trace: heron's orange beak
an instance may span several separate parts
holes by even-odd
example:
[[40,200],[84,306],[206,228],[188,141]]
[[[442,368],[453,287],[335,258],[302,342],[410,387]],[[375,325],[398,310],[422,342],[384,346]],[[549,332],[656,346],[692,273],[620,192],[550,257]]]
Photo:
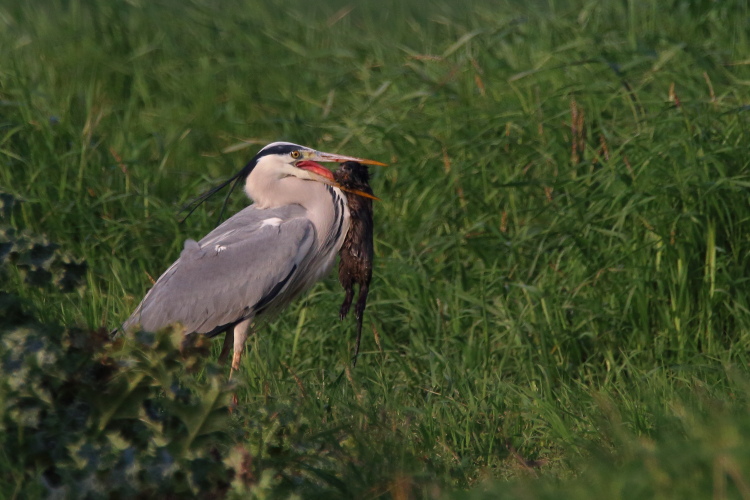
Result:
[[338,184],[335,184],[338,188],[345,192],[350,193],[366,198],[376,201],[381,201],[381,199],[373,195],[360,190],[346,188]]
[[313,151],[305,154],[305,159],[296,163],[297,167],[311,172],[323,178],[320,181],[338,188],[343,191],[374,200],[380,201],[380,199],[370,194],[359,190],[351,189],[342,186],[334,180],[332,173],[327,169],[315,162],[333,162],[340,163],[352,161],[367,165],[387,166],[387,164],[373,160],[343,155],[316,151]]
[[[345,187],[336,182],[333,175],[330,170],[327,169],[315,162],[310,160],[304,160],[297,163],[295,167],[308,171],[321,177],[320,182],[339,188],[343,191],[377,201],[381,201],[378,197],[362,191]],[[372,164],[383,165],[385,164],[377,162]],[[344,160],[347,161],[359,161],[359,159],[354,160]],[[373,161],[371,160],[363,160],[366,161]]]
[[321,162],[331,162],[342,163],[348,161],[352,161],[367,165],[388,166],[387,164],[373,160],[335,154],[315,151],[308,159]]

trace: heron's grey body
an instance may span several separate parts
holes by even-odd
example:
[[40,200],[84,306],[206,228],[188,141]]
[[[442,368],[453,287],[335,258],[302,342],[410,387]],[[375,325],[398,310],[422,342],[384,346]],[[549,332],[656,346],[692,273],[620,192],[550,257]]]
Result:
[[261,150],[246,174],[245,191],[255,203],[231,217],[199,241],[187,240],[179,259],[164,272],[122,327],[125,331],[139,325],[145,330],[154,331],[175,323],[183,324],[186,332],[213,335],[226,331],[227,335],[222,354],[226,353],[233,337],[234,353],[232,368],[236,370],[250,325],[260,315],[266,316],[279,310],[329,272],[348,231],[350,215],[344,194],[338,188],[327,184],[318,171],[327,172],[308,158],[324,161],[345,161],[351,157],[321,153],[290,143],[274,143]]
[[[271,313],[305,290],[321,277],[303,272],[306,268],[318,268],[322,276],[330,270],[340,243],[335,241],[317,243],[315,235],[326,231],[317,231],[303,207],[297,204],[261,210],[253,205],[236,214],[199,241],[187,240],[179,258],[160,278],[125,324],[125,330],[138,324],[147,331],[154,331],[179,321],[188,332],[216,335],[246,319],[251,319],[259,313]],[[344,235],[348,226],[348,212],[342,212],[336,222]]]

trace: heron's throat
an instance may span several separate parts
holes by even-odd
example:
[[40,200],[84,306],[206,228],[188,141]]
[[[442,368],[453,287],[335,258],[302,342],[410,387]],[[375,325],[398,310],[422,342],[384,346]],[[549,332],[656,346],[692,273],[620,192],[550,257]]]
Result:
[[246,194],[253,200],[256,207],[261,209],[276,208],[289,205],[298,205],[304,208],[308,218],[315,228],[317,244],[319,249],[338,251],[348,229],[349,214],[345,196],[340,190],[317,181],[298,178],[279,166],[260,162],[246,180],[245,187]]
[[258,175],[254,172],[248,176],[245,185],[245,191],[248,197],[253,201],[257,208],[275,208],[296,203],[306,208],[315,204],[317,199],[322,197],[321,193],[325,191],[324,186],[318,182],[300,179],[294,176],[280,175],[276,172],[257,172]]

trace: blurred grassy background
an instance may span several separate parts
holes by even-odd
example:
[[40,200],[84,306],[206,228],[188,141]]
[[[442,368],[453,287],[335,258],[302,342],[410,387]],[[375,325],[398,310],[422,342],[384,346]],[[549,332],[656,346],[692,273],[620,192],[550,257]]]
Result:
[[[353,323],[336,320],[342,294],[333,276],[251,340],[251,354],[245,358],[238,413],[254,414],[261,404],[281,405],[302,421],[299,439],[331,439],[348,450],[349,463],[332,459],[327,469],[347,486],[319,494],[364,494],[367,498],[456,495],[519,498],[686,498],[750,498],[748,390],[750,223],[750,135],[750,18],[746,1],[525,1],[324,1],[100,1],[48,0],[0,5],[0,159],[0,187],[26,200],[11,222],[46,235],[89,264],[86,288],[73,295],[37,292],[18,281],[10,286],[33,304],[44,321],[111,328],[130,313],[155,278],[178,256],[185,238],[198,238],[214,227],[222,201],[217,199],[180,226],[176,213],[181,204],[238,169],[263,145],[277,139],[393,163],[376,174],[376,267],[358,368],[333,384],[347,364],[354,337]],[[237,192],[229,205],[234,212],[248,202]]]

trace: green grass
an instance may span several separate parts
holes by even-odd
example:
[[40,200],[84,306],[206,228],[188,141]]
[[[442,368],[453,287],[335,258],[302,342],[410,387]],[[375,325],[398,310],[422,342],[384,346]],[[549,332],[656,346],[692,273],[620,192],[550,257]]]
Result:
[[[266,142],[288,140],[323,150],[384,160],[393,166],[375,172],[376,262],[358,367],[334,383],[347,366],[354,338],[354,323],[337,321],[342,293],[333,275],[252,339],[242,369],[235,442],[263,450],[264,430],[249,422],[286,426],[297,441],[279,461],[279,471],[308,458],[337,481],[318,478],[319,490],[303,482],[297,492],[303,496],[539,498],[750,498],[750,371],[750,154],[750,9],[745,1],[543,2],[439,1],[291,2],[61,1],[0,5],[0,188],[25,200],[11,224],[45,235],[90,266],[85,286],[76,294],[41,293],[15,280],[3,286],[25,298],[42,321],[97,328],[112,327],[129,315],[154,278],[176,259],[186,238],[199,238],[215,225],[222,200],[213,201],[179,225],[178,206],[236,171]],[[238,192],[229,204],[233,212],[248,203]]]

